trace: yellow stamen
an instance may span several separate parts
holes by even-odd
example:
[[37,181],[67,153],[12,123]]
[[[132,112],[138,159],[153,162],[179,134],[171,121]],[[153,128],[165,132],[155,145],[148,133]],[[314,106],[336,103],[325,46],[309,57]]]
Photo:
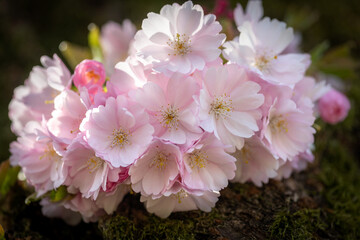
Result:
[[58,94],[58,92],[54,90],[51,94],[51,98],[53,99],[49,100],[45,100],[45,102],[44,100],[45,104],[54,104],[54,99]]
[[283,132],[287,133],[288,131],[287,122],[283,115],[279,115],[279,116],[274,117],[270,120],[269,124],[272,132],[275,133],[279,133]]
[[214,114],[216,119],[217,119],[221,116],[222,117],[228,117],[232,111],[233,109],[232,105],[232,101],[229,96],[225,93],[225,94],[219,97],[216,97],[210,105],[210,109],[209,114]]
[[167,165],[168,157],[167,155],[162,152],[158,151],[153,159],[153,160],[150,165],[150,167],[156,166],[159,170],[165,170]]
[[248,164],[251,157],[249,147],[245,144],[241,150],[240,149],[241,157],[242,161],[246,163],[244,164]]
[[95,156],[92,157],[87,160],[87,167],[89,171],[89,173],[92,173],[98,169],[103,166],[104,161],[100,158]]
[[45,104],[53,104],[54,102],[54,100],[45,100]]
[[112,138],[111,148],[117,147],[118,146],[121,148],[126,145],[130,143],[128,138],[130,134],[130,132],[127,132],[121,128],[117,129],[114,129],[111,136],[108,137],[111,138]]
[[44,155],[41,155],[39,159],[41,160],[45,158],[46,159],[50,160],[57,161],[61,158],[55,151],[52,144],[50,143],[49,143],[46,148],[43,154]]
[[193,152],[189,154],[188,159],[188,163],[191,168],[194,169],[195,167],[200,168],[205,168],[208,162],[208,156],[202,151],[198,150],[194,150]]
[[180,35],[178,32],[174,40],[169,39],[167,43],[174,51],[173,55],[176,56],[178,55],[183,56],[190,52],[191,52],[191,45],[190,47],[191,40],[184,34]]
[[162,106],[162,108],[160,111],[161,115],[160,122],[163,126],[163,127],[171,129],[175,128],[177,131],[179,123],[178,122],[178,117],[179,109],[171,105],[168,105],[168,106],[165,110]]
[[182,199],[186,198],[187,196],[188,198],[188,195],[182,188],[179,192],[174,195],[173,195],[177,200],[180,205],[182,203]]

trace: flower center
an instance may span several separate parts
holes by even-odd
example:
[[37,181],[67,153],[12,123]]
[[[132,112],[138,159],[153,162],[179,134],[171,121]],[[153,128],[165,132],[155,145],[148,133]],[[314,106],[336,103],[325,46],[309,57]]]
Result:
[[271,129],[271,132],[274,133],[288,132],[287,122],[283,115],[279,115],[279,116],[274,117],[270,120],[269,124]]
[[167,165],[168,157],[167,155],[162,152],[157,152],[150,165],[150,167],[156,166],[157,168],[161,170],[165,170]]
[[128,137],[130,134],[130,132],[127,132],[121,128],[117,129],[114,129],[110,138],[112,138],[111,148],[117,147],[118,145],[121,149],[124,145],[126,145],[130,143]]
[[179,109],[171,105],[168,105],[168,106],[165,110],[162,106],[162,108],[160,111],[161,116],[160,118],[160,122],[163,126],[163,127],[171,129],[174,128],[177,130],[178,128],[179,123],[178,122],[178,115]]
[[173,55],[176,56],[178,55],[183,56],[190,52],[191,52],[191,44],[190,46],[191,40],[184,34],[180,35],[178,32],[174,40],[169,39],[167,43],[174,51]]
[[52,91],[50,97],[51,95],[51,100],[45,100],[44,103],[47,104],[54,104],[54,101],[55,97],[60,93],[58,91],[54,90]]
[[250,159],[250,152],[249,148],[245,143],[243,147],[240,151],[241,155],[241,157],[242,161],[246,163],[244,164],[248,164]]
[[89,171],[89,173],[92,173],[103,166],[104,161],[100,158],[95,156],[92,157],[87,160],[87,167]]
[[257,68],[261,71],[264,72],[268,72],[269,70],[269,66],[270,62],[274,59],[277,59],[277,55],[273,56],[272,56],[268,54],[264,53],[263,55],[257,56],[255,58],[255,62],[254,60],[253,66]]
[[203,152],[199,150],[195,150],[195,151],[189,154],[188,160],[188,164],[193,170],[195,167],[200,168],[205,168],[208,162],[208,156]]
[[85,73],[87,83],[91,82],[95,84],[99,81],[100,77],[98,74],[97,74],[92,70]]
[[55,152],[55,151],[51,143],[49,143],[46,148],[43,154],[43,155],[40,156],[40,160],[45,159],[43,158],[50,160],[52,160],[56,162],[62,158]]
[[177,200],[180,205],[182,203],[182,199],[186,198],[187,196],[188,198],[188,195],[182,188],[179,192],[173,195]]
[[230,113],[233,109],[232,105],[232,101],[229,96],[225,93],[225,94],[219,97],[216,97],[210,105],[210,109],[209,114],[214,114],[217,120],[220,116],[223,117],[228,117]]

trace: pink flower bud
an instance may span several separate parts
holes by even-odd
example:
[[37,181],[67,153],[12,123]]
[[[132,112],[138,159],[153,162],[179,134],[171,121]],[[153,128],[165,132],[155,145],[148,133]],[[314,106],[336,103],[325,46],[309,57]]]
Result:
[[73,76],[73,81],[76,87],[78,88],[85,87],[89,89],[93,86],[96,85],[101,86],[104,84],[105,80],[105,70],[103,64],[97,61],[93,60],[84,60],[76,66],[74,75]]
[[350,108],[350,103],[348,99],[345,95],[338,91],[333,89],[329,90],[325,95],[320,98],[318,105],[319,110],[321,117],[324,121],[329,123],[331,124],[335,124],[339,122],[344,120],[346,117]]
[[216,0],[215,5],[213,12],[216,16],[218,18],[222,16],[226,17],[230,19],[233,19],[233,12],[231,8],[230,10],[229,4],[230,6],[229,0]]

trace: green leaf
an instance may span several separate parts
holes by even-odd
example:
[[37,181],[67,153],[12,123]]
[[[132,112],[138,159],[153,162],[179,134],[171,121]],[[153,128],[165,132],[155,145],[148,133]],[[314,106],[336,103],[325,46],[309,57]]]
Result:
[[64,41],[59,45],[59,48],[62,54],[69,65],[72,69],[75,69],[76,65],[85,59],[91,59],[91,53],[89,48],[87,47],[80,46],[75,44]]
[[103,62],[103,56],[100,41],[100,31],[98,27],[95,24],[91,23],[88,28],[89,28],[88,43],[90,47],[92,56],[94,60],[101,62]]
[[18,174],[20,170],[20,168],[18,167],[12,167],[11,168],[10,163],[8,160],[3,162],[0,165],[0,198],[4,197],[15,183],[16,183]]
[[27,197],[25,200],[25,204],[30,204],[31,202],[35,202],[47,197],[49,197],[50,201],[54,202],[58,202],[63,200],[63,199],[69,195],[67,191],[67,187],[65,186],[60,186],[59,188],[52,190],[43,195],[39,197],[38,198],[36,193],[37,192],[35,192]]
[[58,202],[62,200],[66,197],[68,196],[68,194],[66,186],[61,186],[55,190],[52,190],[50,193],[50,200],[53,202]]
[[37,196],[36,192],[34,192],[25,199],[25,204],[28,205],[33,202],[35,202],[39,201],[44,197],[37,197]]

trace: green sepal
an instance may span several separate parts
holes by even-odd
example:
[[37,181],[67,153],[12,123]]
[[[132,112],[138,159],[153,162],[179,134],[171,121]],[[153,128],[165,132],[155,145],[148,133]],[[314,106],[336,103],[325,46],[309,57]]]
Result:
[[57,202],[61,201],[66,197],[68,196],[67,187],[63,185],[58,188],[51,191],[49,195],[51,202]]
[[36,192],[34,192],[25,199],[25,204],[28,205],[33,202],[37,202],[41,200],[43,197],[44,196],[37,197],[37,196]]

